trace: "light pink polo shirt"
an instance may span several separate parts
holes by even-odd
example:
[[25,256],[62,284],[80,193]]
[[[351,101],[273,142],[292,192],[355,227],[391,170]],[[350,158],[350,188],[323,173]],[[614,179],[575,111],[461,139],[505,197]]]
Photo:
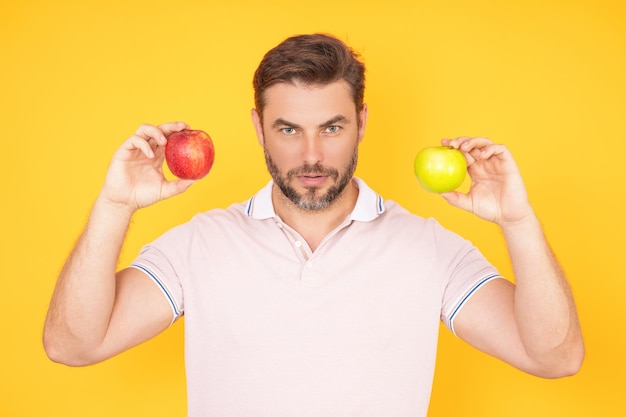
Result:
[[392,201],[385,201],[359,179],[355,179],[359,189],[358,201],[351,215],[325,238],[313,254],[302,237],[275,215],[271,199],[271,182],[247,202],[196,215],[191,221],[171,230],[144,248],[132,266],[143,270],[160,286],[171,306],[175,318],[185,314],[185,348],[189,417],[426,417],[431,389],[440,319],[453,330],[454,316],[476,289],[499,274],[469,242],[442,228],[436,221],[411,214]]

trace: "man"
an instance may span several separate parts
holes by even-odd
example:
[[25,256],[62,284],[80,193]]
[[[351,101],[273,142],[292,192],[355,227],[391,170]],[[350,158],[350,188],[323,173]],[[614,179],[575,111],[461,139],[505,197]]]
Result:
[[142,127],[116,151],[85,229],[59,277],[46,322],[43,340],[50,359],[72,365],[86,365],[104,360],[156,335],[185,314],[189,416],[316,416],[389,416],[426,416],[434,368],[439,320],[469,344],[528,373],[550,378],[577,373],[585,351],[569,287],[529,203],[520,174],[507,148],[484,138],[459,138],[442,142],[464,152],[473,184],[468,194],[452,192],[442,195],[450,203],[502,227],[515,273],[516,286],[499,276],[494,267],[468,242],[430,220],[409,213],[391,201],[385,201],[360,179],[354,177],[358,147],[364,135],[368,109],[363,102],[364,67],[354,52],[337,39],[324,35],[306,35],[289,38],[266,54],[254,76],[255,102],[252,119],[273,180],[247,202],[200,214],[145,247],[132,265],[116,273],[116,263],[130,219],[136,210],[185,191],[194,181],[166,181],[162,175],[163,149],[169,134],[187,127],[184,122]]

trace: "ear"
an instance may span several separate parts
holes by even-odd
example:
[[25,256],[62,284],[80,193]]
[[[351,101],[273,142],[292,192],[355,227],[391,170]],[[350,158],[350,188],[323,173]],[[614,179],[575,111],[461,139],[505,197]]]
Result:
[[255,129],[257,137],[259,143],[263,148],[264,144],[264,136],[262,122],[261,117],[259,113],[254,107],[251,111],[251,116],[253,125]]
[[358,131],[358,142],[360,143],[363,139],[365,132],[367,122],[368,114],[368,109],[367,104],[364,103],[361,111],[359,112],[358,117],[359,128]]

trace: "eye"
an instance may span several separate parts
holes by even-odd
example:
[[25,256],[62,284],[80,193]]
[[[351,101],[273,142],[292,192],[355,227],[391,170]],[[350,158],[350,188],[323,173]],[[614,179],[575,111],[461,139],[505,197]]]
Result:
[[291,127],[286,127],[281,129],[282,133],[283,133],[286,135],[293,135],[296,133],[296,129]]
[[336,125],[329,125],[331,126],[327,126],[325,132],[328,133],[338,133],[341,129],[341,127]]

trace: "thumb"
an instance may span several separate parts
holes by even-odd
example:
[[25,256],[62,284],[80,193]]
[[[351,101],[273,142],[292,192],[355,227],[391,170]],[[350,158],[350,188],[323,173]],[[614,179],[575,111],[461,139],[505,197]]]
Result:
[[191,185],[195,183],[195,180],[177,180],[173,181],[167,182],[163,185],[162,191],[162,195],[163,199],[169,198],[182,193],[186,191]]
[[468,195],[454,191],[443,193],[439,195],[446,200],[449,204],[455,207],[460,208],[467,211],[472,211],[472,203],[471,199]]

